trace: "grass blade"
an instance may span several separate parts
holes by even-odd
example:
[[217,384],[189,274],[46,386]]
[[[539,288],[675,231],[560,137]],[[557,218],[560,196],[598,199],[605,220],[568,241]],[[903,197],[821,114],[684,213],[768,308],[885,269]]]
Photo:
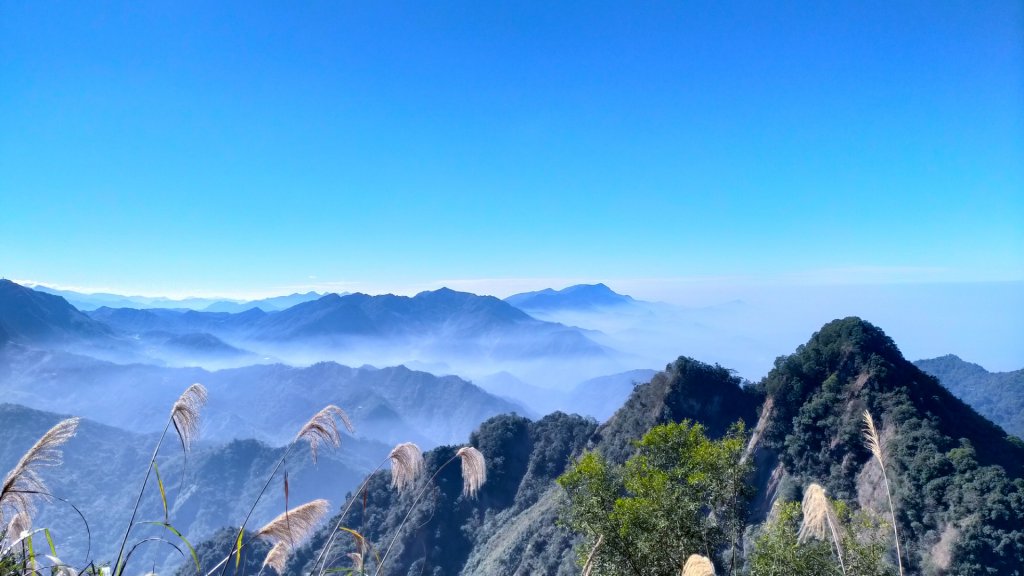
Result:
[[164,522],[165,524],[169,523],[169,514],[165,488],[164,484],[161,477],[158,466],[155,460],[152,463],[156,477],[164,511]]
[[242,546],[243,544],[244,528],[241,528],[236,541],[235,550],[236,559],[235,563],[236,567],[236,574],[240,565],[241,557]]
[[163,527],[180,539],[187,547],[192,557],[198,574],[202,575],[201,568],[198,556],[194,548],[191,544],[178,530],[168,523],[164,522],[159,522],[152,521],[148,522],[141,522],[141,524],[149,524]]
[[28,553],[28,559],[27,566],[29,566],[31,571],[34,572],[36,565],[35,559],[35,555],[32,536],[30,535],[25,539],[25,543],[27,547]]
[[44,534],[47,540],[51,554],[52,556],[57,557],[57,553],[56,552],[54,543],[50,532],[48,528],[44,529]]

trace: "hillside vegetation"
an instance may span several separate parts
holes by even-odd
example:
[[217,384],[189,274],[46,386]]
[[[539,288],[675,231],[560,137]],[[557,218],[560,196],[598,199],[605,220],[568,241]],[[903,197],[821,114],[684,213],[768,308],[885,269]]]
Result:
[[[897,559],[891,536],[884,536],[889,510],[878,464],[862,441],[864,410],[876,415],[891,483],[903,566],[909,574],[1020,574],[1019,558],[1024,557],[1024,448],[905,359],[884,332],[858,318],[830,322],[791,355],[779,359],[774,370],[758,384],[745,384],[725,369],[682,357],[635,391],[622,408],[602,426],[556,414],[536,422],[506,415],[486,422],[470,439],[488,458],[490,481],[475,500],[460,495],[458,473],[448,469],[437,476],[431,497],[412,514],[412,520],[396,533],[412,499],[388,492],[386,473],[372,479],[346,523],[380,546],[395,539],[400,553],[382,569],[381,574],[576,574],[593,541],[555,521],[566,514],[566,493],[551,481],[569,469],[568,454],[575,460],[586,450],[617,466],[636,454],[637,441],[658,424],[698,421],[710,440],[725,437],[736,422],[744,423],[750,437],[743,456],[751,461],[749,505],[743,509],[743,557],[737,559],[736,570],[751,570],[749,554],[768,526],[772,503],[801,502],[809,485],[819,483],[843,512],[844,521],[874,527],[876,541],[863,544],[864,558],[874,554],[883,573],[896,572]],[[732,541],[711,550],[673,549],[673,558],[709,553],[721,573],[731,566]],[[322,534],[311,541],[310,551],[297,556],[289,571],[297,574],[307,568],[311,552],[325,541]],[[442,447],[427,455],[427,472],[446,460],[454,448]],[[541,428],[553,442],[536,441]],[[833,567],[821,567],[821,574],[832,574]],[[540,461],[551,463],[538,475]],[[785,530],[773,533],[778,543]],[[612,553],[602,547],[596,555]]]
[[984,416],[1019,438],[1024,438],[1024,369],[1007,372],[990,372],[981,366],[965,361],[954,355],[947,355],[936,358],[916,361],[915,365],[925,372],[937,378],[943,386],[959,398],[969,404]]

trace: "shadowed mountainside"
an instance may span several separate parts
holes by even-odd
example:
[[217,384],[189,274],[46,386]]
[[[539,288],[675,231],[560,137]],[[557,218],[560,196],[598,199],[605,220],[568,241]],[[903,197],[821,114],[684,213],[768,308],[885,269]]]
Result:
[[1024,438],[1024,369],[1007,372],[990,372],[976,364],[964,361],[953,354],[936,358],[916,361],[915,365],[925,372],[937,378],[943,386],[959,398],[973,407],[980,413],[1019,438]]

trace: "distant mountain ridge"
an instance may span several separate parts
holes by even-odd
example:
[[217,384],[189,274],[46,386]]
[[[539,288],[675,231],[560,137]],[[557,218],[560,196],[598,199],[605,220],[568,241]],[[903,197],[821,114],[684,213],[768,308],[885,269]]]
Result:
[[[325,295],[314,291],[303,293],[293,293],[293,294],[248,301],[232,301],[224,300],[215,302],[205,307],[202,311],[211,312],[225,312],[238,313],[253,308],[258,308],[266,312],[283,310],[299,304],[317,299]],[[346,295],[349,293],[341,293],[338,295]]]
[[139,364],[120,365],[73,354],[34,350],[14,346],[0,354],[0,392],[6,400],[41,409],[88,414],[105,414],[105,422],[133,431],[153,431],[181,390],[196,381],[205,384],[210,391],[209,416],[205,437],[220,441],[250,437],[274,443],[287,442],[296,429],[324,404],[332,403],[342,407],[361,423],[356,434],[389,443],[412,439],[426,447],[451,442],[464,437],[482,421],[494,415],[517,410],[517,405],[492,395],[455,376],[439,377],[400,366],[387,368],[353,368],[325,361],[303,369],[277,364],[212,371],[195,368],[171,368]]
[[237,339],[265,342],[309,343],[335,347],[350,344],[356,339],[387,340],[392,346],[410,341],[410,346],[438,354],[457,353],[485,358],[510,358],[540,356],[579,355],[603,356],[608,352],[578,329],[536,319],[515,307],[496,298],[444,289],[422,292],[413,297],[389,295],[372,296],[364,294],[339,295],[331,294],[297,304],[283,311],[267,313],[255,307],[240,313],[186,311],[154,309],[149,310],[100,308],[89,313],[90,317],[126,334],[142,334],[153,331],[177,333],[206,332],[226,340]]
[[39,344],[44,343],[64,343],[82,339],[90,340],[110,338],[114,333],[108,326],[91,318],[78,310],[61,297],[29,289],[8,280],[0,279],[0,327],[9,339],[16,342]]
[[957,397],[971,405],[983,415],[1004,428],[1007,432],[1024,439],[1024,369],[1008,372],[990,372],[978,364],[967,362],[954,355],[947,355],[941,357],[916,361],[914,364],[923,371],[934,376]]
[[589,285],[583,284],[570,286],[560,290],[556,290],[549,288],[543,290],[516,294],[505,298],[506,302],[523,310],[587,310],[624,305],[636,302],[632,297],[615,292],[603,283]]

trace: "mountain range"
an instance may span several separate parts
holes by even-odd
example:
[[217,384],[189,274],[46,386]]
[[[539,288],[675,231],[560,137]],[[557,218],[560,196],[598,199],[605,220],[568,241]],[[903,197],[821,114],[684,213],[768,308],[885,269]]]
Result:
[[210,371],[199,368],[170,368],[140,364],[121,365],[67,353],[33,350],[11,344],[0,356],[0,377],[4,400],[51,411],[101,416],[104,423],[139,432],[156,432],[162,425],[164,412],[190,383],[201,382],[210,390],[209,421],[203,431],[204,437],[220,441],[253,437],[277,445],[288,441],[297,429],[325,403],[343,407],[358,424],[357,435],[389,444],[410,439],[428,447],[459,440],[492,415],[516,411],[519,407],[454,376],[439,377],[400,366],[378,369],[370,367],[352,368],[327,361],[303,368],[274,364]]
[[[602,285],[523,295],[522,306],[540,296],[535,314],[499,299],[441,289],[408,297],[328,294],[276,312],[253,308],[238,312],[100,307],[86,314],[58,296],[0,280],[0,392],[10,405],[0,406],[7,433],[0,441],[0,465],[9,467],[59,413],[75,413],[103,423],[87,422],[67,452],[74,473],[54,476],[54,486],[97,516],[130,506],[132,471],[147,467],[146,449],[166,421],[168,407],[187,384],[201,381],[211,391],[202,430],[205,441],[188,460],[167,452],[165,478],[185,471],[185,484],[174,481],[172,513],[193,538],[213,537],[198,548],[215,555],[231,542],[221,542],[269,466],[310,415],[328,402],[344,407],[357,427],[341,452],[315,469],[289,458],[289,476],[302,498],[344,495],[396,442],[413,441],[428,449],[427,469],[437,469],[466,438],[486,455],[488,481],[477,500],[464,499],[456,467],[438,474],[432,496],[415,515],[414,529],[397,534],[395,560],[385,573],[486,574],[573,574],[576,537],[555,522],[564,499],[554,481],[583,450],[595,450],[621,464],[635,451],[635,441],[657,423],[697,420],[715,437],[739,420],[752,432],[747,454],[755,467],[748,533],[769,515],[773,502],[799,500],[805,485],[817,481],[850,506],[879,509],[885,504],[878,471],[860,441],[859,414],[866,408],[876,415],[889,451],[898,524],[911,574],[1013,574],[1024,548],[1024,444],[1014,435],[1020,413],[1019,372],[995,374],[951,356],[909,363],[882,330],[856,317],[829,322],[755,383],[723,367],[680,356],[661,372],[621,369],[631,358],[612,347],[610,333],[549,320],[560,313],[593,320],[610,307],[593,303],[611,291]],[[388,542],[411,501],[393,494],[386,471],[372,477],[349,521],[374,542]],[[633,335],[660,315],[658,305],[623,297],[611,306]],[[707,319],[742,317],[745,303],[672,315],[700,329]],[[64,534],[61,544],[71,553],[83,549],[72,518],[41,517]],[[326,536],[322,532],[295,554],[289,570],[303,572]],[[331,358],[344,352],[360,358],[409,359],[410,369],[399,361],[349,367]],[[121,520],[108,513],[94,525],[104,541],[115,539]],[[471,377],[486,389],[445,371],[475,366],[488,369]],[[175,559],[154,550],[145,561],[166,566]],[[270,517],[282,505],[279,497],[261,508],[260,518]],[[523,365],[550,376],[540,387]],[[148,501],[146,515],[162,515],[158,501]],[[118,482],[104,482],[106,469],[118,470]],[[555,412],[531,421],[556,407],[590,416]],[[304,353],[309,361],[284,363]]]
[[[744,421],[752,435],[745,454],[754,464],[748,534],[769,515],[772,502],[798,501],[809,482],[821,482],[832,496],[854,507],[888,510],[879,467],[861,441],[861,413],[867,408],[877,417],[886,446],[905,564],[910,574],[1020,574],[1020,558],[1024,556],[1024,443],[1009,436],[943,388],[939,382],[904,359],[897,347],[880,329],[856,317],[827,323],[793,354],[779,359],[774,370],[758,384],[746,384],[724,368],[682,357],[634,391],[624,405],[604,424],[559,413],[534,421],[514,416],[500,416],[485,422],[468,441],[487,456],[487,482],[475,499],[463,496],[459,472],[452,466],[437,474],[431,498],[418,506],[404,532],[394,532],[413,504],[411,495],[398,496],[388,486],[388,472],[377,473],[345,522],[380,547],[395,539],[395,552],[382,574],[578,574],[575,537],[557,522],[564,495],[553,481],[583,449],[600,451],[611,462],[623,462],[635,449],[635,441],[655,424],[688,420],[700,422],[713,438],[722,435],[733,422]],[[292,558],[286,573],[305,573],[326,539],[327,527]],[[427,455],[427,476],[454,454],[454,447],[439,447]],[[352,549],[346,539],[334,556]]]
[[90,311],[100,307],[145,309],[154,308],[203,310],[213,312],[240,312],[253,308],[259,308],[265,311],[282,310],[299,303],[316,299],[323,295],[313,291],[253,300],[230,300],[194,297],[177,299],[163,297],[129,296],[104,292],[90,293],[64,289],[59,289],[37,284],[32,286],[34,290],[62,297],[79,310]]

